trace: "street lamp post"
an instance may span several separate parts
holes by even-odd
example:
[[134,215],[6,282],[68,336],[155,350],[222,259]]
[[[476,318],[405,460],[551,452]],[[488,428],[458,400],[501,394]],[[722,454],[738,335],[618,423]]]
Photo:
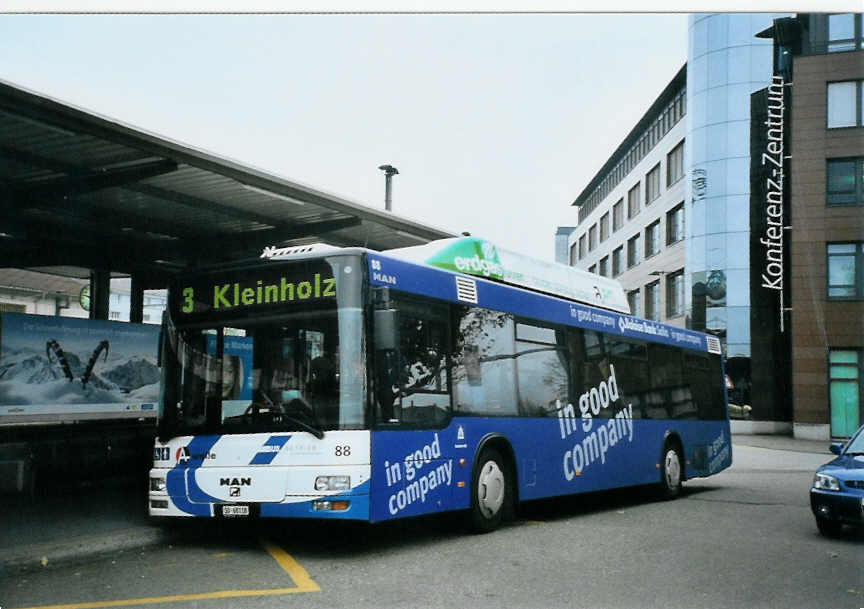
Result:
[[379,166],[379,169],[385,172],[385,210],[388,212],[392,210],[392,176],[399,174],[398,169],[391,165],[386,164]]

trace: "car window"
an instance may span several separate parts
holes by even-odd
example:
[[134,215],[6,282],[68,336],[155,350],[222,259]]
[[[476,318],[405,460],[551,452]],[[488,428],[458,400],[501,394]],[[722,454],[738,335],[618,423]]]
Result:
[[861,428],[858,432],[853,438],[847,446],[845,450],[846,454],[853,453],[860,453],[864,454],[864,434]]

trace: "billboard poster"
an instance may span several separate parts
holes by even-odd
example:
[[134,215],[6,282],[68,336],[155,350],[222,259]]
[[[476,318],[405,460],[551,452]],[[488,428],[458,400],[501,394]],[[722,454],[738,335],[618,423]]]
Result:
[[155,417],[160,390],[160,371],[157,366],[158,326],[107,321],[4,313],[0,318],[0,424],[31,423],[56,423],[90,419]]

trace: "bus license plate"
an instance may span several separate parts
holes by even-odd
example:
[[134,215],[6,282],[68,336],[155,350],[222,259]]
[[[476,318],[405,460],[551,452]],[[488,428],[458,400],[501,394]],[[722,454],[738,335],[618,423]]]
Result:
[[250,513],[248,505],[222,505],[222,515],[225,517],[247,517]]

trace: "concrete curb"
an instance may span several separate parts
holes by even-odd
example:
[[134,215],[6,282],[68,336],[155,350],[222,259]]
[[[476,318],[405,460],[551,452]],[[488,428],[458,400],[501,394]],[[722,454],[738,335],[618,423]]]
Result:
[[782,438],[767,436],[752,436],[746,435],[740,436],[732,435],[732,441],[733,447],[736,446],[805,453],[818,454],[830,456],[831,454],[828,448],[829,441],[822,441],[798,440],[790,438]]
[[164,530],[157,527],[140,527],[127,529],[108,534],[66,538],[60,541],[4,548],[0,548],[0,553],[3,557],[0,566],[0,577],[13,575],[17,573],[89,561],[101,556],[121,552],[135,551],[155,546],[166,545],[174,541],[179,535],[178,531]]

